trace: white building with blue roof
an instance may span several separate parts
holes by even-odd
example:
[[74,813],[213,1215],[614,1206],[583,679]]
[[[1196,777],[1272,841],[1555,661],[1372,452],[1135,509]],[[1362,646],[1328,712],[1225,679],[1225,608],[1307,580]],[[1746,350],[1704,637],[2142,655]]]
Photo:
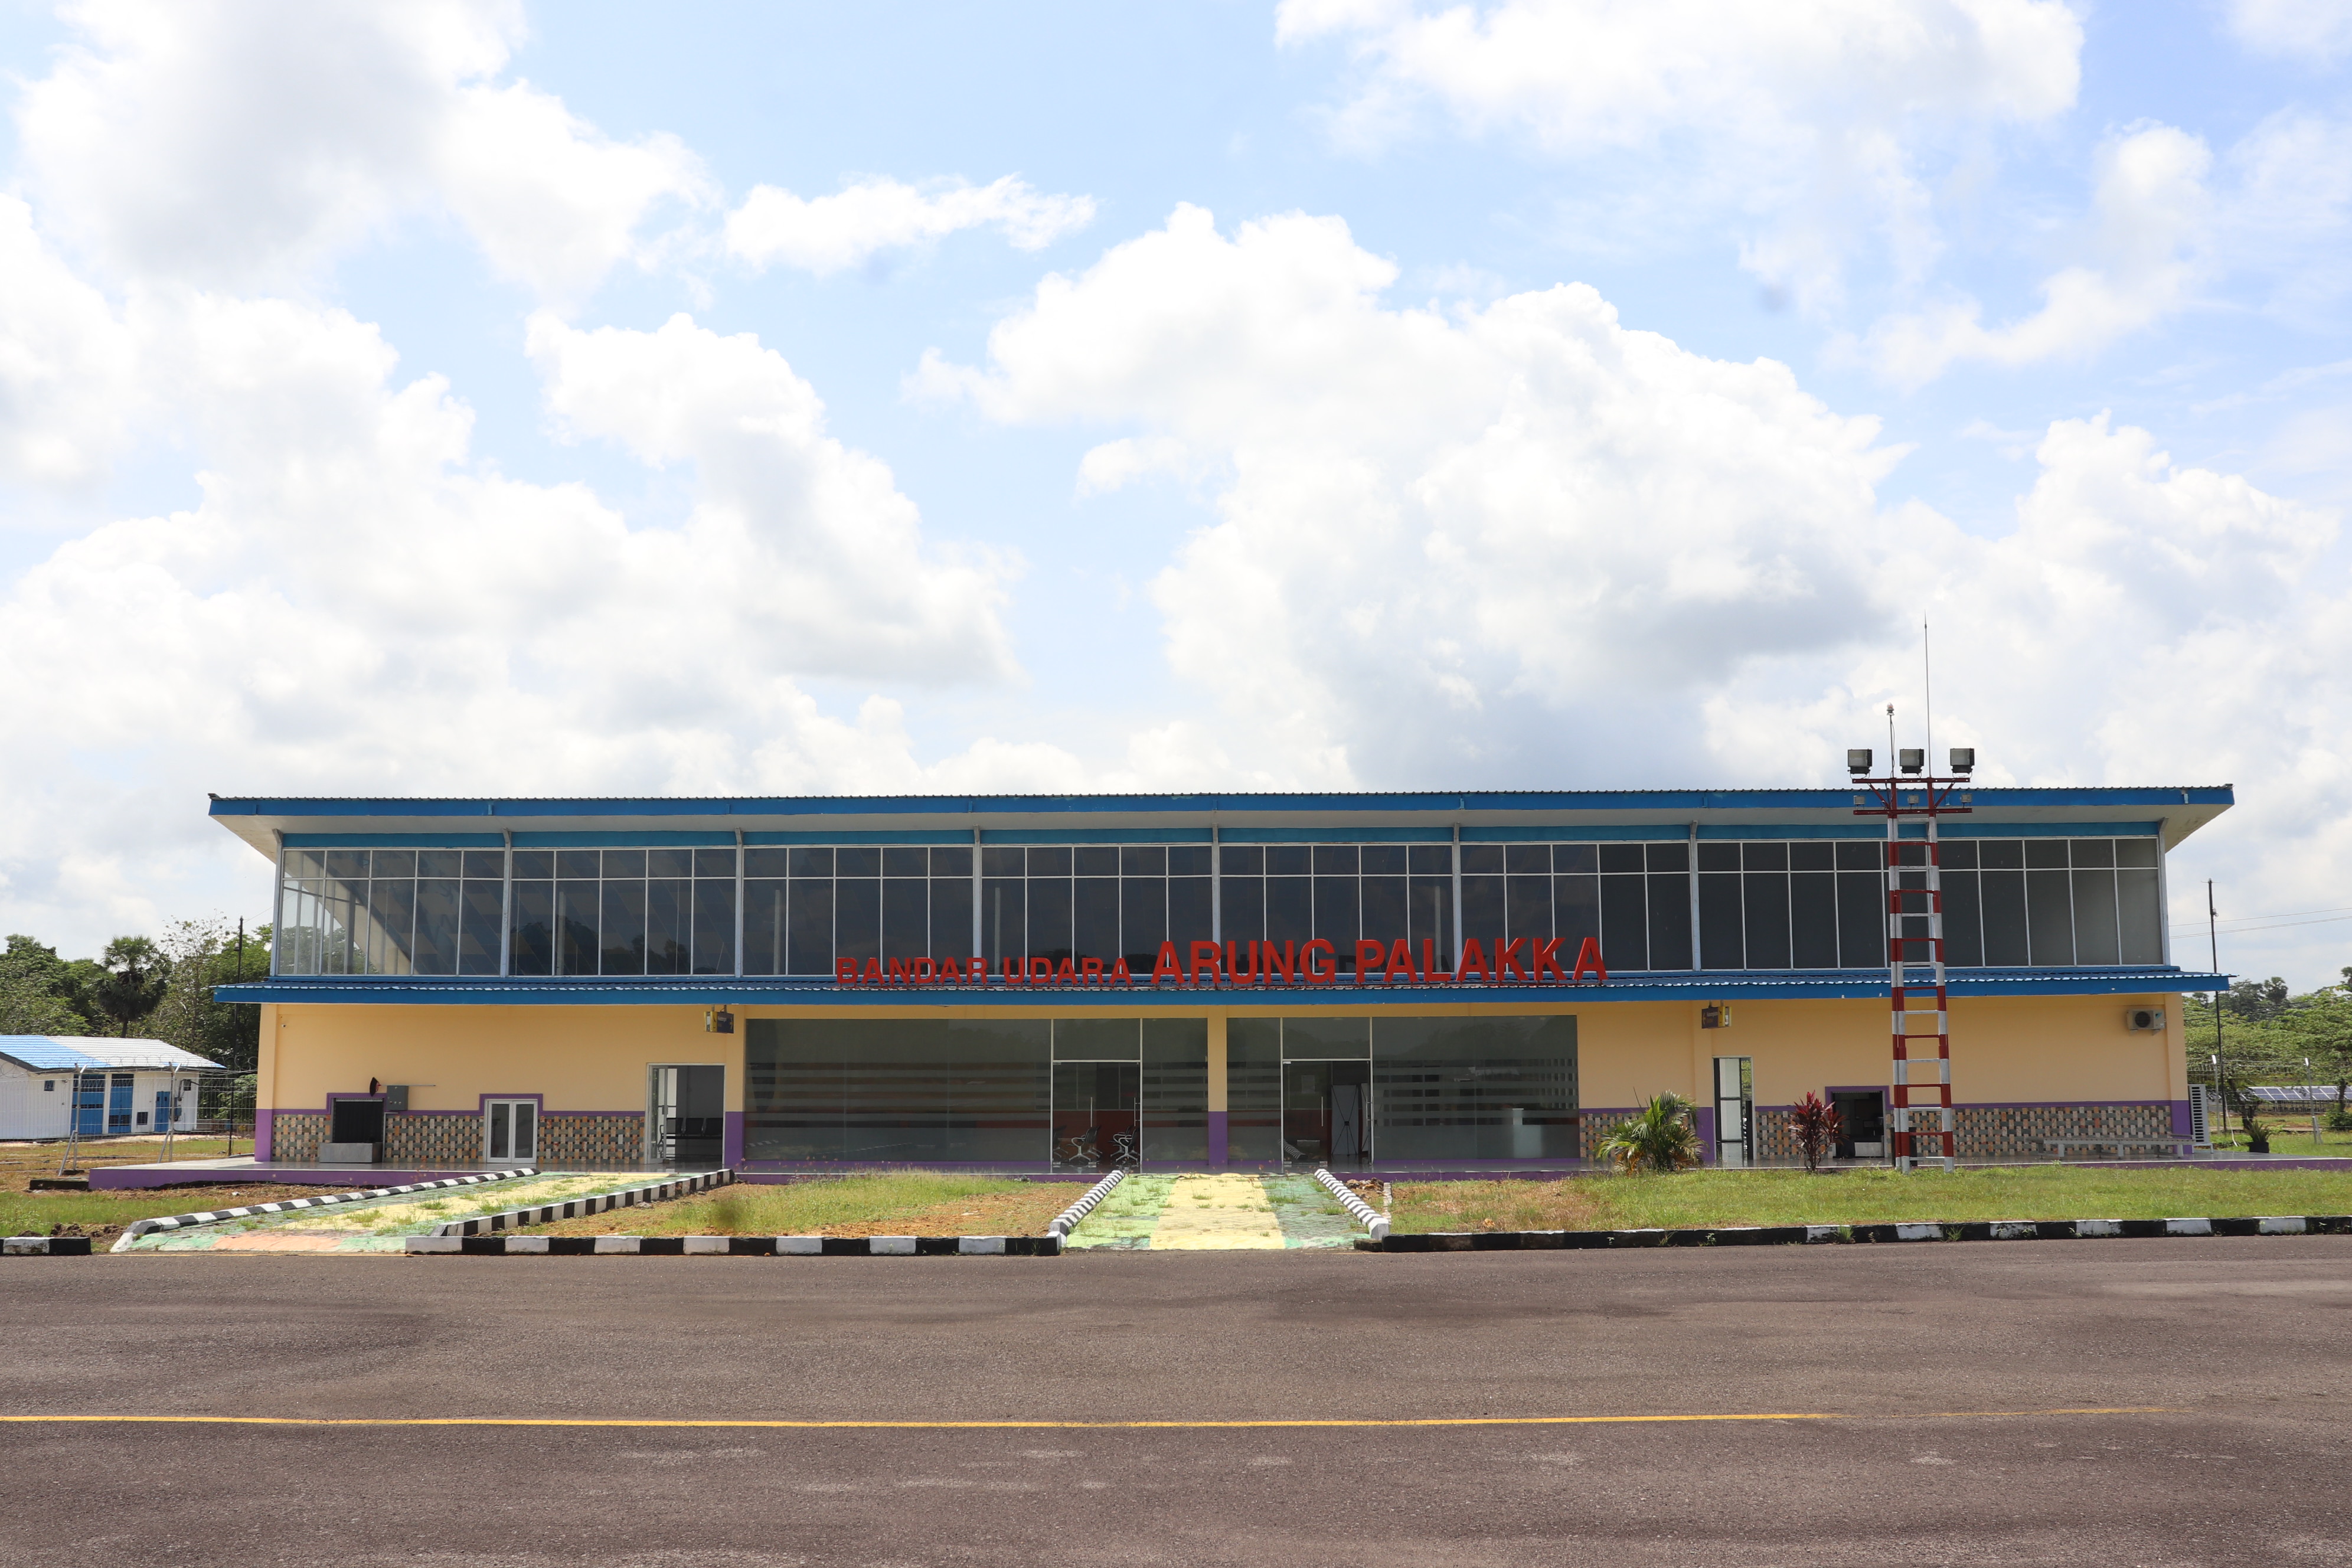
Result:
[[83,1138],[188,1132],[194,1129],[200,1076],[224,1070],[215,1063],[159,1039],[102,1037],[0,1036],[0,1139],[58,1141],[71,1133]]

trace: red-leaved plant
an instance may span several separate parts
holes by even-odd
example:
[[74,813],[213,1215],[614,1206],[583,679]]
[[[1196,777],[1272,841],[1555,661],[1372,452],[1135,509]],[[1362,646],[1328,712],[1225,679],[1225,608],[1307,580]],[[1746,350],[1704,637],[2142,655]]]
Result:
[[1810,1090],[1790,1109],[1789,1121],[1791,1137],[1809,1172],[1815,1172],[1823,1159],[1832,1157],[1843,1133],[1842,1118],[1837,1109]]

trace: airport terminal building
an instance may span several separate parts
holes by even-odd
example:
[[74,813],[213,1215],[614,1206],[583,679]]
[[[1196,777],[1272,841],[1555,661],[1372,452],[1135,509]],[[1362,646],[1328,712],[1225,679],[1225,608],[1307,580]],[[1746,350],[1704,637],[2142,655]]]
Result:
[[[1661,1090],[1693,1100],[1708,1158],[1731,1164],[1792,1161],[1784,1110],[1808,1090],[1841,1104],[1849,1158],[1882,1154],[1889,1071],[1885,816],[1866,815],[1860,789],[1625,792],[719,799],[216,799],[211,815],[276,867],[272,977],[221,994],[263,1005],[257,1152],[281,1163],[358,1157],[408,1171],[528,1161],[548,1167],[725,1162],[748,1176],[904,1163],[1023,1172],[1296,1167],[1457,1173],[1578,1167],[1612,1126]],[[2035,1155],[2049,1138],[2160,1139],[2188,1131],[2179,994],[2223,983],[2169,962],[2166,854],[2233,801],[2229,788],[1973,789],[1939,829],[1959,1155]]]

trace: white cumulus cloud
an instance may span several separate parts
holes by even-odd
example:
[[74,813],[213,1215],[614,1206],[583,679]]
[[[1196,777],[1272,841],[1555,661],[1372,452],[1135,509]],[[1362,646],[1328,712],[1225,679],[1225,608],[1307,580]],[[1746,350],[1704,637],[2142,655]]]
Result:
[[880,257],[927,246],[961,230],[993,226],[1017,249],[1036,250],[1092,221],[1095,206],[1090,196],[1041,194],[1010,174],[982,187],[950,180],[922,188],[886,177],[856,181],[835,194],[807,199],[774,185],[759,184],[726,219],[726,246],[732,258],[752,267],[787,265],[822,275],[866,266]]
[[2282,58],[2314,66],[2326,66],[2352,52],[2352,10],[2336,0],[2231,0],[2228,9],[2229,26],[2242,45],[2256,54]]

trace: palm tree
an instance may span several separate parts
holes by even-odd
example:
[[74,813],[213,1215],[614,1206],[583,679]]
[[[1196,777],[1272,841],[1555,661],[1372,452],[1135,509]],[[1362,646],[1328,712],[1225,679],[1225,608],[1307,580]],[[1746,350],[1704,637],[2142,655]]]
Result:
[[1654,1097],[1640,1114],[1614,1129],[1599,1145],[1599,1153],[1614,1163],[1623,1173],[1671,1173],[1700,1164],[1700,1146],[1693,1121],[1691,1103],[1678,1095],[1666,1093]]
[[169,963],[152,941],[141,935],[113,938],[99,962],[106,975],[92,987],[92,999],[101,1012],[121,1024],[121,1035],[127,1037],[131,1024],[151,1015],[163,999],[169,977]]

